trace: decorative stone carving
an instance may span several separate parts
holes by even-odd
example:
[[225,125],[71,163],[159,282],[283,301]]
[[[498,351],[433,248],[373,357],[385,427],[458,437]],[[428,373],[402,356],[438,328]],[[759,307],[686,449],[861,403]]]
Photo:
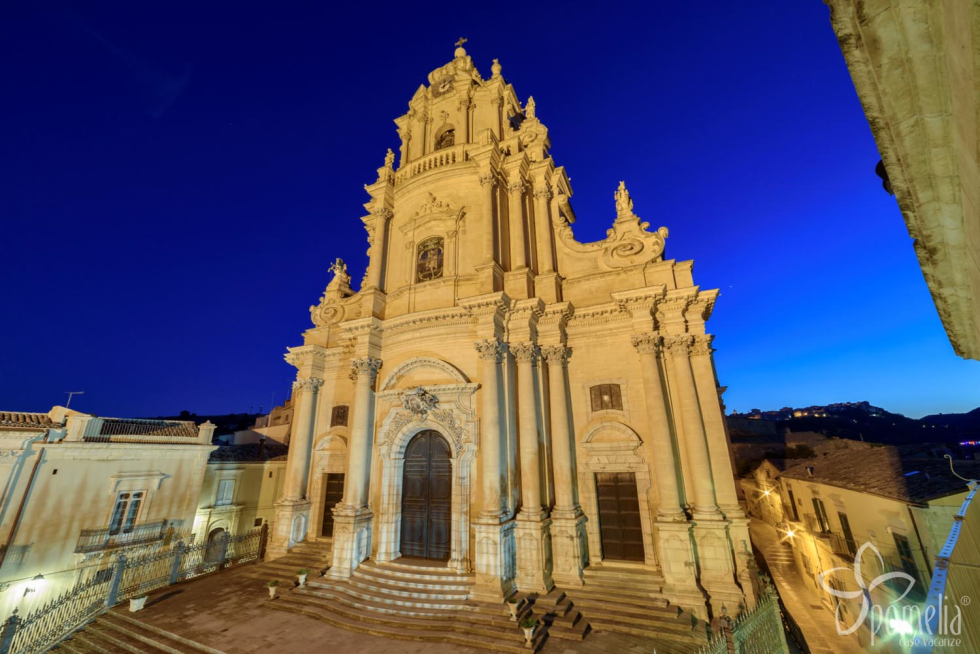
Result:
[[413,217],[423,216],[427,214],[440,212],[453,213],[459,212],[457,208],[452,207],[449,203],[438,200],[435,195],[429,192],[426,200],[413,215]]
[[484,360],[492,361],[499,363],[504,352],[504,347],[502,343],[495,339],[486,339],[473,343],[478,352],[479,357]]
[[351,360],[351,366],[350,379],[355,380],[361,375],[366,374],[370,376],[369,383],[373,382],[378,372],[382,365],[382,360],[372,357],[366,357],[358,359]]
[[552,196],[552,192],[550,186],[546,184],[544,184],[536,187],[533,193],[534,198],[539,200],[542,199],[549,200]]
[[490,172],[485,174],[480,177],[480,182],[481,186],[488,186],[488,185],[492,188],[496,187],[498,182],[497,177],[493,172]]
[[410,412],[414,416],[416,420],[424,420],[428,415],[430,410],[434,409],[438,403],[438,398],[433,395],[420,386],[403,393],[401,398],[403,408]]
[[502,71],[502,67],[498,60],[499,59],[494,58],[492,62],[491,70],[493,79],[500,77]]
[[382,223],[389,220],[393,217],[393,212],[389,209],[385,207],[381,207],[373,212],[376,218]]
[[536,117],[536,104],[534,100],[533,96],[529,96],[529,98],[525,108],[525,115],[527,119],[532,119]]
[[320,378],[312,377],[298,379],[292,383],[292,388],[294,392],[300,392],[311,391],[316,392],[324,385],[324,380]]
[[395,156],[392,150],[389,148],[387,151],[385,158],[385,168],[391,169],[393,168]]
[[640,353],[650,353],[659,354],[661,347],[661,336],[649,333],[647,334],[633,335],[630,340],[633,346]]
[[692,339],[692,336],[688,334],[680,334],[682,335],[666,336],[663,340],[664,346],[671,354],[678,355],[687,355],[689,352]]
[[703,356],[710,355],[712,352],[711,344],[713,339],[713,335],[694,335],[692,343],[690,348],[691,356]]
[[617,214],[617,220],[625,220],[635,218],[633,211],[633,202],[626,187],[624,181],[620,181],[619,186],[614,195],[615,199]]
[[552,346],[540,347],[540,355],[547,361],[549,365],[559,365],[564,366],[567,362],[570,352],[566,345],[556,345]]
[[521,342],[517,343],[511,343],[508,348],[516,360],[520,363],[534,363],[538,355],[538,348],[534,343],[526,342]]

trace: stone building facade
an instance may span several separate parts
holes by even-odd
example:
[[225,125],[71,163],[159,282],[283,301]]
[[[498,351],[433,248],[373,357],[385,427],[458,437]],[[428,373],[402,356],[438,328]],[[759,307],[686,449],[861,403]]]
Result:
[[550,158],[548,130],[537,116],[533,98],[522,104],[495,60],[485,80],[461,46],[451,62],[431,72],[396,122],[401,142],[398,167],[390,150],[371,185],[362,221],[368,233],[370,262],[357,293],[342,260],[333,264],[333,278],[311,312],[314,325],[285,357],[298,371],[293,388],[294,422],[283,494],[278,503],[270,551],[281,554],[307,538],[333,538],[331,577],[344,580],[367,558],[386,563],[408,555],[440,561],[457,574],[474,574],[474,598],[485,600],[582,584],[586,568],[628,567],[658,578],[671,601],[700,615],[752,604],[748,524],[738,503],[707,325],[718,293],[695,286],[691,262],[664,259],[666,227],[653,231],[637,216],[624,183],[615,191],[615,217],[605,240],[586,244],[574,240],[570,177]]

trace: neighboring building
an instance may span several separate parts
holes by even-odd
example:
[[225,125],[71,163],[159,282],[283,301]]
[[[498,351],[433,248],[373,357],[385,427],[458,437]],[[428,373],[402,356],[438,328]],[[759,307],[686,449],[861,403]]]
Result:
[[[798,571],[806,586],[828,611],[836,612],[840,603],[845,626],[860,615],[862,599],[842,600],[826,590],[820,581],[820,573],[828,573],[827,586],[840,591],[859,590],[854,574],[856,557],[862,546],[869,542],[880,555],[869,549],[861,556],[861,574],[875,604],[885,608],[900,597],[908,585],[899,579],[879,585],[871,583],[882,574],[899,571],[911,576],[915,583],[904,603],[914,604],[923,601],[933,572],[933,560],[947,539],[950,522],[969,492],[966,482],[952,474],[947,459],[903,457],[898,448],[835,439],[820,448],[815,458],[794,461],[766,460],[744,482],[750,513],[772,525],[779,525],[793,549]],[[980,475],[980,464],[958,461],[955,466],[962,474]],[[857,632],[863,646],[870,646],[870,621]]]
[[671,603],[703,616],[754,604],[748,523],[738,502],[709,334],[705,330],[719,291],[697,287],[690,262],[664,258],[666,227],[652,232],[638,215],[623,183],[615,193],[615,212],[606,240],[581,244],[573,237],[570,178],[549,154],[550,139],[531,98],[524,107],[496,61],[484,80],[462,47],[451,62],[431,72],[396,122],[401,139],[399,167],[391,150],[370,186],[362,220],[369,234],[370,260],[360,291],[353,292],[345,264],[338,260],[300,347],[290,348],[286,359],[299,370],[293,388],[295,414],[283,497],[278,503],[270,551],[281,554],[300,541],[333,531],[331,582],[341,587],[363,562],[384,566],[403,556],[423,557],[458,574],[472,574],[471,598],[498,601],[516,590],[539,593],[588,585],[605,573],[608,581],[625,570]]
[[236,431],[227,444],[238,445],[257,443],[263,440],[288,445],[292,427],[293,413],[293,399],[287,399],[283,405],[274,407],[270,414],[260,416],[252,426],[245,430]]
[[210,443],[214,427],[209,422],[199,427],[192,422],[103,418],[56,407],[46,414],[0,412],[0,537],[2,544],[0,574],[0,613],[7,614],[15,608],[26,609],[73,582],[81,568],[106,567],[111,556],[125,549],[158,547],[190,534],[208,455],[215,449]]
[[223,532],[238,535],[266,524],[271,525],[275,515],[274,503],[282,494],[288,448],[278,443],[268,441],[255,444],[221,446],[211,453],[205,473],[194,523],[193,532],[197,543],[206,538],[211,540]]
[[859,0],[827,0],[834,30],[881,155],[886,189],[894,193],[912,239],[919,262],[954,351],[963,358],[980,359],[980,162],[978,158],[978,74],[975,61],[980,48],[976,32],[968,27],[980,20],[980,10],[975,2],[920,3],[886,0],[870,3]]

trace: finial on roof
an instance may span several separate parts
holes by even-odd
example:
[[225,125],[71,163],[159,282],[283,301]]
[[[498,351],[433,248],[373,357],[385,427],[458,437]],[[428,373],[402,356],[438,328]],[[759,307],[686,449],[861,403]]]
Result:
[[468,41],[468,39],[462,37],[454,44],[457,46],[454,55],[457,58],[465,57],[467,53],[463,47],[462,47],[464,43]]
[[527,119],[531,119],[535,118],[536,108],[536,104],[533,98],[533,96],[529,96],[525,109],[525,116]]
[[629,219],[633,217],[633,202],[625,186],[625,181],[620,181],[617,191],[615,192],[615,196],[617,215],[617,220]]
[[492,77],[496,78],[500,76],[502,69],[502,67],[496,57],[493,61],[491,68],[492,73]]

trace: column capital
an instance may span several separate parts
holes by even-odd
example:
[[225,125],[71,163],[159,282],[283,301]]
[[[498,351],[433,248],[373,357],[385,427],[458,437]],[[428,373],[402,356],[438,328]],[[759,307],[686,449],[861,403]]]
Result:
[[381,359],[368,356],[361,358],[351,360],[351,371],[349,376],[352,380],[356,380],[361,374],[368,375],[369,383],[373,383],[376,376],[383,363]]
[[547,182],[536,184],[533,194],[536,199],[541,200],[541,199],[548,200],[552,197],[552,191],[549,184]]
[[658,354],[662,348],[662,339],[658,334],[652,333],[634,335],[630,338],[633,346],[641,354],[649,353]]
[[508,182],[506,187],[509,192],[513,194],[519,193],[524,191],[528,185],[523,179],[519,179]]
[[691,334],[678,334],[680,335],[667,336],[663,338],[663,344],[667,351],[676,356],[683,356],[689,353],[692,340]]
[[478,352],[479,358],[499,363],[505,351],[505,345],[496,339],[485,339],[474,342],[474,346]]
[[388,220],[393,217],[393,212],[386,207],[382,207],[376,210],[372,213],[377,219],[383,222]]
[[541,355],[550,365],[554,364],[564,366],[570,354],[570,349],[564,345],[553,345],[540,348]]
[[526,363],[533,364],[536,360],[540,353],[538,346],[530,342],[518,342],[509,344],[508,348],[518,363]]
[[711,346],[714,336],[707,334],[702,335],[694,335],[692,344],[690,349],[691,353],[691,356],[704,356],[709,355],[714,351]]
[[323,386],[324,382],[322,378],[312,377],[299,378],[293,382],[292,387],[294,392],[300,392],[309,391],[316,392]]
[[485,186],[489,185],[491,188],[495,188],[498,183],[497,175],[493,171],[483,174],[480,178],[480,182],[481,186]]

